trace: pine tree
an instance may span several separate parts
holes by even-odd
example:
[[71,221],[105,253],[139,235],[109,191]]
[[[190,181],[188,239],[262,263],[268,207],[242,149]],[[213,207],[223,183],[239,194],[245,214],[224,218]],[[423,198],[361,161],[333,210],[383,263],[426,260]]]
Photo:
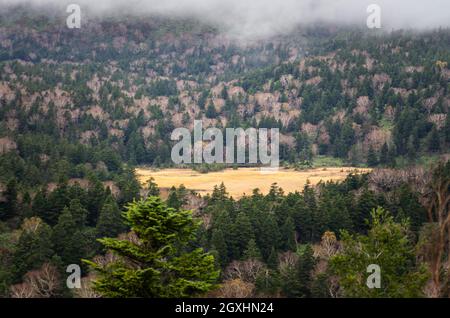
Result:
[[46,211],[47,213],[48,208],[47,193],[47,189],[44,187],[37,192],[33,200],[32,207],[32,213],[33,215],[38,217],[45,221]]
[[244,251],[243,258],[244,260],[253,259],[261,260],[262,259],[260,250],[259,249],[254,239],[250,239],[252,240],[249,240],[246,250]]
[[53,230],[52,238],[55,245],[55,251],[62,260],[65,265],[72,264],[80,264],[82,258],[85,256],[82,248],[85,242],[85,238],[81,234],[81,229],[77,225],[71,213],[69,208],[65,208],[60,216],[58,221]]
[[147,186],[148,196],[158,196],[160,195],[160,191],[157,184],[156,185],[155,180],[152,176],[147,182]]
[[234,257],[239,259],[246,248],[249,241],[255,238],[253,229],[249,218],[245,212],[239,212],[236,219],[234,226],[234,240],[233,244],[238,254]]
[[312,283],[311,288],[311,297],[314,298],[330,298],[329,283],[329,276],[325,273],[321,273],[316,276]]
[[217,113],[215,107],[212,103],[210,103],[207,108],[205,115],[207,118],[212,119],[216,118],[217,117]]
[[179,197],[177,189],[175,187],[171,187],[167,201],[168,208],[169,207],[175,209],[180,209],[182,205],[182,201],[181,200]]
[[105,202],[101,210],[98,221],[96,227],[97,237],[103,238],[104,237],[116,237],[120,234],[126,232],[126,226],[123,219],[122,214],[115,200],[111,195],[105,199]]
[[97,222],[99,214],[104,202],[105,196],[105,190],[103,185],[98,179],[90,180],[90,185],[87,194],[87,208],[89,213],[87,219],[89,225],[94,227]]
[[14,251],[12,262],[13,266],[12,271],[15,280],[19,280],[27,271],[39,268],[43,264],[51,260],[54,256],[52,236],[51,228],[40,219],[35,217],[29,219],[25,219],[22,224],[20,236],[16,247]]
[[18,215],[18,198],[17,200],[18,193],[17,186],[17,182],[15,178],[12,178],[12,179],[8,181],[5,191],[3,191],[3,195],[5,199],[5,203],[1,206],[0,213],[0,220],[5,220],[9,219]]
[[447,113],[446,119],[446,123],[444,128],[444,132],[445,140],[447,143],[450,143],[450,115],[448,114]]
[[369,167],[373,167],[377,166],[378,162],[378,159],[375,151],[372,146],[370,146],[368,152],[367,163]]
[[190,211],[178,210],[170,208],[157,197],[149,197],[146,201],[142,200],[128,205],[125,217],[138,241],[123,240],[108,238],[98,240],[108,249],[112,250],[119,256],[120,260],[104,265],[85,260],[98,274],[98,278],[94,283],[95,290],[106,297],[129,297],[158,298],[170,297],[174,298],[196,296],[206,293],[214,287],[220,273],[215,268],[214,257],[200,249],[188,249],[188,245],[192,242],[199,225],[194,220]]
[[293,219],[290,217],[288,217],[285,222],[283,226],[281,231],[283,238],[282,237],[283,243],[283,247],[285,251],[289,250],[294,251],[296,248],[296,241],[295,237],[296,235],[295,231],[295,227]]
[[311,245],[309,243],[300,254],[299,259],[297,265],[297,272],[299,283],[299,287],[298,291],[299,293],[298,297],[305,298],[311,298],[312,277],[312,273],[314,269],[315,264],[314,253]]
[[439,152],[441,147],[440,144],[440,139],[438,131],[436,128],[436,126],[433,126],[433,127],[430,134],[428,142],[428,150],[432,152]]
[[70,202],[69,207],[69,211],[77,227],[80,228],[84,227],[86,225],[88,212],[82,205],[79,199],[75,199],[71,201]]
[[380,159],[379,161],[381,165],[387,165],[388,163],[389,150],[388,147],[387,143],[384,143],[380,151]]
[[356,207],[353,211],[353,214],[352,218],[354,223],[354,229],[358,232],[363,232],[367,230],[367,226],[366,221],[370,218],[370,214],[373,209],[377,207],[377,203],[376,198],[373,192],[366,187],[363,190],[363,191],[358,200]]
[[62,180],[57,187],[53,192],[49,193],[47,200],[47,210],[43,211],[42,217],[44,221],[50,225],[50,226],[54,226],[58,221],[59,216],[65,207],[69,205],[70,199],[68,191],[68,186],[67,181]]
[[214,228],[212,233],[211,240],[211,246],[217,253],[219,263],[221,266],[225,266],[228,262],[228,248],[226,240],[222,230],[219,228]]
[[272,247],[271,250],[270,254],[267,261],[267,265],[272,269],[276,269],[278,266],[279,261],[278,260],[278,253],[274,247]]

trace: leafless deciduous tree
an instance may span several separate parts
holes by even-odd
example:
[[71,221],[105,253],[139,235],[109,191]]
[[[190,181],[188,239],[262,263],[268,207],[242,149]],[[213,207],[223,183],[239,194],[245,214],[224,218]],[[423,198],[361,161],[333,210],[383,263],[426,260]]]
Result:
[[75,297],[82,298],[99,298],[102,296],[96,292],[95,291],[92,287],[92,284],[95,279],[95,277],[91,275],[88,276],[81,279],[81,288],[73,290]]
[[279,270],[282,274],[296,266],[296,265],[298,261],[298,256],[294,253],[290,251],[289,251],[279,255]]
[[225,270],[224,275],[225,279],[230,280],[238,279],[245,282],[254,283],[260,271],[264,269],[265,265],[261,261],[254,259],[251,259],[243,261],[233,261]]
[[329,259],[336,254],[339,250],[339,243],[337,240],[335,233],[328,231],[327,231],[322,236],[320,245],[315,249],[315,255],[313,256],[328,260]]
[[449,287],[449,277],[450,273],[449,262],[445,262],[445,256],[448,260],[450,249],[450,215],[449,211],[450,201],[450,161],[445,164],[441,163],[434,169],[431,180],[429,184],[429,191],[423,194],[423,202],[427,209],[428,218],[430,223],[435,225],[429,228],[430,232],[427,247],[428,247],[426,259],[428,259],[433,281],[435,294],[439,294],[439,296],[446,295],[450,292]]
[[11,297],[16,298],[49,298],[57,296],[58,292],[60,288],[60,278],[56,267],[48,263],[46,263],[38,270],[31,271],[25,274],[23,283],[16,285],[11,286]]
[[254,296],[254,292],[255,288],[254,284],[247,282],[245,282],[239,279],[233,279],[229,280],[226,280],[216,292],[214,292],[212,296],[220,298],[250,298]]

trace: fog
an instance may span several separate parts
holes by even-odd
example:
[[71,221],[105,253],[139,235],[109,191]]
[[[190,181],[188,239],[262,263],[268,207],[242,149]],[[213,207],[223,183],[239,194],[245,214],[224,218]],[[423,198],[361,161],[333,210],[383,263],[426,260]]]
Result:
[[224,31],[232,35],[242,37],[260,37],[271,36],[288,31],[299,24],[326,23],[353,24],[364,27],[369,14],[366,12],[368,5],[373,3],[380,5],[382,28],[389,31],[393,29],[406,28],[421,30],[425,29],[450,26],[450,0],[313,0],[148,0],[14,0],[0,0],[0,8],[4,9],[8,5],[22,4],[40,8],[51,6],[56,6],[64,12],[64,6],[68,3],[75,3],[80,5],[81,9],[97,15],[118,15],[122,14],[141,15],[154,15],[197,18],[209,23],[214,23],[220,25]]

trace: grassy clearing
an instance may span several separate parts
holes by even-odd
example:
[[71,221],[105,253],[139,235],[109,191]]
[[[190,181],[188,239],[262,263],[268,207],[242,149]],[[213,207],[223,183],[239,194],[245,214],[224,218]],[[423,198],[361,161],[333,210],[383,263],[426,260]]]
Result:
[[290,192],[301,191],[309,179],[311,184],[316,184],[322,181],[337,181],[345,179],[351,172],[362,173],[370,171],[369,169],[332,167],[325,167],[301,171],[297,171],[289,169],[284,170],[280,169],[278,172],[264,173],[258,168],[240,168],[236,170],[228,169],[221,171],[204,174],[188,169],[172,169],[154,170],[146,168],[137,168],[136,173],[139,180],[144,183],[152,176],[161,188],[169,188],[173,186],[179,186],[182,184],[187,188],[195,191],[203,195],[211,193],[215,185],[219,185],[222,181],[231,195],[237,198],[241,197],[245,194],[250,195],[255,188],[260,189],[262,193],[267,194],[272,184],[277,183],[286,192]]
[[315,168],[330,167],[344,167],[345,165],[344,161],[342,159],[333,157],[325,156],[315,156],[313,160],[313,165]]

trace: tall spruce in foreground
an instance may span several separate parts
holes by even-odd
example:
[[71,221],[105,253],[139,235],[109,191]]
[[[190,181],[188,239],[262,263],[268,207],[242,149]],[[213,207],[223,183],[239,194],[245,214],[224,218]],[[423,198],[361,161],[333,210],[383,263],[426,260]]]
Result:
[[200,249],[189,250],[187,246],[195,239],[195,233],[199,226],[192,216],[192,212],[170,208],[157,197],[150,197],[146,200],[129,204],[125,213],[125,217],[137,239],[133,240],[125,240],[106,238],[99,240],[106,248],[118,256],[117,260],[105,265],[85,260],[98,274],[98,278],[94,283],[94,289],[105,297],[121,298],[134,297],[156,298],[197,296],[207,292],[214,288],[220,272],[215,269],[214,257]]

